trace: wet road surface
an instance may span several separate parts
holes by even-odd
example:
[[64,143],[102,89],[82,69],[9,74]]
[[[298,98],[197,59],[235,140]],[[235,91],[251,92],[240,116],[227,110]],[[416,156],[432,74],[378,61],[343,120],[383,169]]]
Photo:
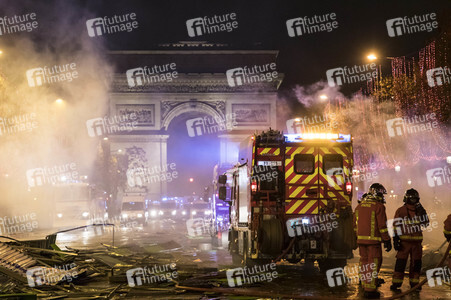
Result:
[[[176,222],[172,220],[156,220],[145,226],[139,226],[132,228],[114,230],[114,243],[112,228],[81,229],[76,231],[58,234],[57,244],[61,249],[70,248],[84,250],[103,249],[113,245],[119,259],[121,255],[126,256],[138,256],[142,258],[139,266],[155,264],[176,264],[178,273],[177,281],[183,286],[214,288],[215,287],[229,288],[226,274],[227,270],[238,267],[233,265],[231,257],[228,253],[227,248],[226,234],[224,234],[222,247],[212,247],[210,237],[190,237],[187,233],[185,221]],[[287,294],[307,296],[315,296],[331,298],[356,299],[361,298],[361,291],[355,282],[340,286],[329,287],[326,275],[320,272],[316,266],[308,267],[302,264],[293,265],[283,261],[276,264],[276,275],[268,280],[238,286],[234,288],[245,288],[249,291],[268,292],[267,299],[277,294]],[[137,286],[133,288],[127,293],[115,295],[112,299],[126,298],[133,299],[213,299],[251,299],[255,297],[236,296],[209,292],[209,293],[178,290],[174,289],[174,283],[161,282],[156,284]],[[451,299],[451,292],[450,287],[445,285],[432,287],[424,284],[422,291],[412,293],[401,299]],[[394,262],[394,255],[393,250],[390,254],[384,253],[384,261],[379,277],[384,279],[385,283],[380,287],[381,297],[389,297],[397,294],[389,290]],[[108,286],[114,287],[117,283],[98,277],[93,280],[82,283],[92,288],[104,288]],[[17,235],[17,239],[28,239],[41,238],[52,231],[38,233]],[[348,267],[356,266],[358,262],[358,256],[348,261]],[[406,279],[401,291],[407,290],[409,285]]]

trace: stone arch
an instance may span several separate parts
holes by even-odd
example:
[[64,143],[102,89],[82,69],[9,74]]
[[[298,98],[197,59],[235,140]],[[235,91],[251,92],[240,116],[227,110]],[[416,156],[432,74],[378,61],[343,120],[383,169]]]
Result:
[[195,111],[196,112],[204,113],[213,117],[214,118],[224,119],[224,115],[206,103],[194,101],[188,101],[190,102],[185,102],[176,106],[169,111],[162,121],[161,128],[167,131],[169,125],[173,119],[180,115],[184,113],[191,112]]

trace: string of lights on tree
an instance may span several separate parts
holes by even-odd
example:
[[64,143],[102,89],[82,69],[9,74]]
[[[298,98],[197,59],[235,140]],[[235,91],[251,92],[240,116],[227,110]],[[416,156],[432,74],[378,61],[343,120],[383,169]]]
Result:
[[[391,74],[383,77],[382,69],[379,64],[376,79],[367,82],[366,88],[353,97],[354,101],[346,101],[335,107],[335,118],[341,127],[359,134],[354,133],[355,157],[356,166],[372,163],[383,169],[393,168],[397,165],[402,166],[411,166],[417,164],[420,160],[427,161],[435,161],[444,160],[451,155],[451,149],[449,143],[449,131],[446,126],[451,112],[451,104],[450,100],[451,90],[450,84],[437,85],[433,87],[428,86],[426,71],[435,68],[448,66],[449,41],[447,32],[445,32],[413,56],[391,58]],[[414,133],[406,132],[400,136],[390,137],[387,130],[387,121],[394,118],[406,118],[410,120],[415,117],[423,119],[427,116],[429,120],[433,120],[430,114],[435,114],[437,128]]]

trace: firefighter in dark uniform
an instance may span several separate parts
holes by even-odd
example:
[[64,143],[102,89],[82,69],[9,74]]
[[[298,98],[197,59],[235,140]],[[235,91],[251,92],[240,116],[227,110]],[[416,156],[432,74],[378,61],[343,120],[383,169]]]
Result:
[[362,200],[363,201],[368,195],[368,193],[364,193],[360,199],[358,199],[358,204],[360,204]]
[[388,233],[386,210],[384,205],[385,201],[384,194],[386,194],[386,190],[380,183],[373,183],[370,187],[366,197],[362,197],[361,201],[356,207],[354,215],[354,221],[360,257],[359,269],[365,298],[379,298],[380,294],[377,290],[377,275],[380,269],[382,262],[382,252],[381,243],[384,243],[385,250],[388,252],[392,249],[391,239]]
[[[447,241],[450,242],[451,238],[451,214],[449,214],[447,218],[444,222],[444,234]],[[451,250],[450,250],[448,258],[448,267],[450,271],[451,269]]]
[[426,211],[421,204],[419,193],[414,189],[410,189],[405,192],[404,200],[404,205],[396,210],[393,222],[394,233],[393,242],[394,248],[397,252],[395,265],[391,288],[392,290],[396,290],[400,288],[403,282],[405,269],[410,255],[409,279],[411,288],[418,284],[422,265],[422,241],[423,239],[422,230],[429,225],[429,220]]

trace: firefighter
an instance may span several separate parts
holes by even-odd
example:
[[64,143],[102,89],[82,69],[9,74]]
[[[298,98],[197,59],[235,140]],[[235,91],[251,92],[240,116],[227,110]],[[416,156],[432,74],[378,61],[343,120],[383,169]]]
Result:
[[359,265],[360,277],[364,291],[364,298],[379,298],[380,294],[377,290],[377,277],[382,261],[382,252],[381,243],[384,243],[384,248],[388,253],[392,248],[391,239],[388,234],[386,210],[384,205],[385,201],[384,194],[386,194],[386,189],[380,183],[373,183],[370,187],[366,197],[362,197],[361,203],[356,206],[354,217],[354,224],[357,237],[357,243],[359,248],[360,260]]
[[[447,241],[450,242],[451,238],[451,214],[449,214],[447,218],[444,222],[444,234]],[[450,250],[448,258],[448,267],[450,271],[451,269],[451,250]]]
[[362,203],[360,202],[362,201],[367,197],[368,193],[364,193],[360,199],[358,199],[358,204]]
[[[404,205],[397,209],[393,220],[394,234],[393,241],[394,249],[397,251],[396,260],[392,282],[390,289],[395,290],[399,289],[403,283],[404,273],[408,259],[410,255],[409,279],[411,288],[418,284],[422,265],[422,229],[429,225],[429,220],[426,211],[421,204],[419,193],[414,189],[410,189],[405,192],[404,200]],[[417,289],[422,290],[421,287]]]

